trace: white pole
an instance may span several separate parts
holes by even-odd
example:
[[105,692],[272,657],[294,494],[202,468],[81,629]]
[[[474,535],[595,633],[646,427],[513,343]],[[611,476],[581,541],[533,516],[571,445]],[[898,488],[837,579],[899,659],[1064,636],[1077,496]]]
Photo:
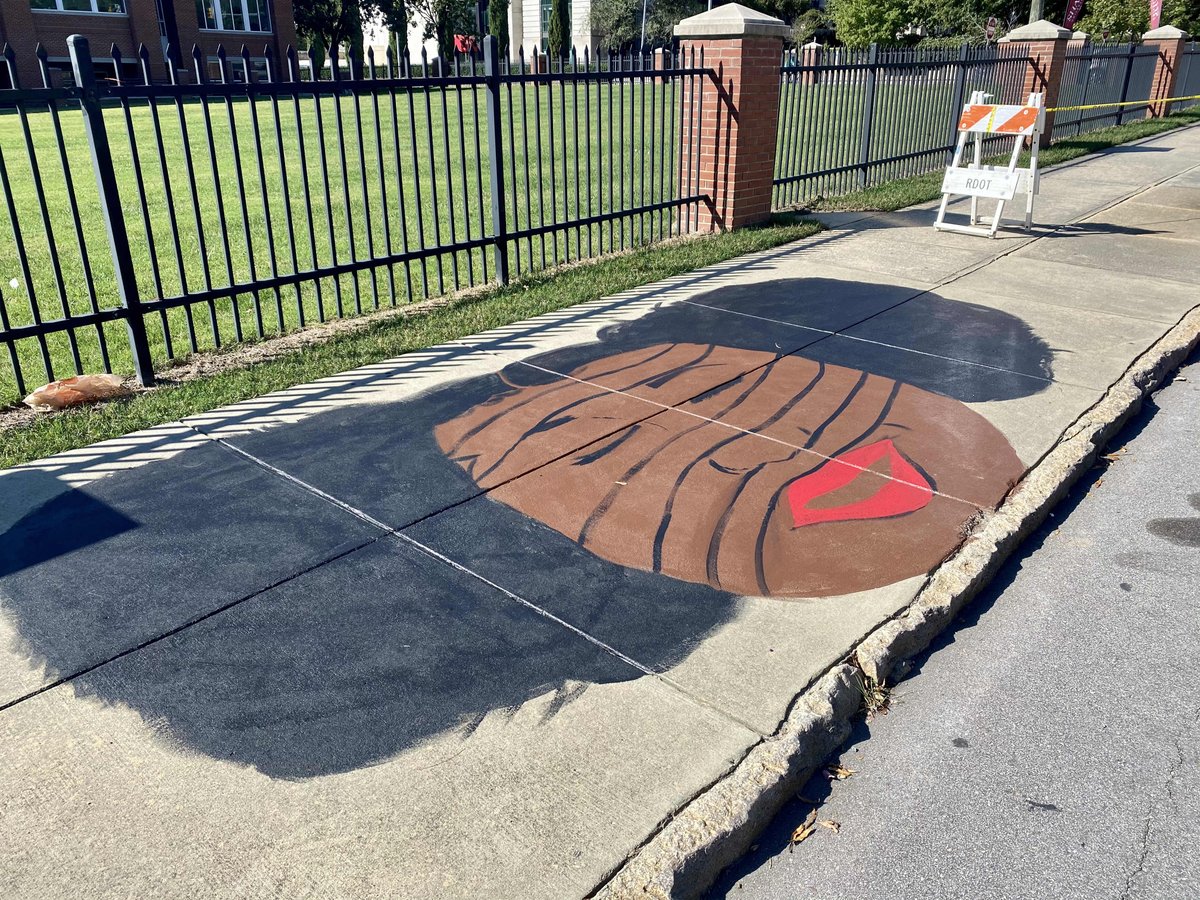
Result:
[[646,43],[645,39],[646,35],[646,24],[648,0],[643,0],[643,5],[641,31],[641,52],[644,54]]

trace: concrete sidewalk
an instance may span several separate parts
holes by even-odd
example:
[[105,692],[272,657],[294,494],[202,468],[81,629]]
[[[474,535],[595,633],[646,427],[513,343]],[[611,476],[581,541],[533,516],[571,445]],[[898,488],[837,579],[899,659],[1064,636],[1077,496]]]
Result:
[[[1195,274],[1200,260],[1200,130],[1188,129],[1046,173],[1036,221],[1074,224],[994,241],[934,233],[930,209],[850,218],[808,241],[0,473],[0,813],[8,839],[0,873],[9,895],[575,897],[607,887],[616,896],[671,882],[681,863],[709,854],[757,798],[739,785],[756,750],[780,740],[809,687],[919,595],[933,570],[1008,508],[1010,492],[1168,331],[1175,344],[1197,333]],[[688,825],[693,799],[739,792],[728,822]]]
[[723,876],[709,896],[742,900],[924,900],[928,898],[1094,898],[1100,900],[1189,900],[1200,895],[1200,863],[1192,849],[1200,833],[1200,715],[1191,678],[1171,676],[1200,668],[1200,480],[1189,462],[1200,442],[1200,352],[1116,438],[1116,461],[1095,468],[963,616],[915,663],[913,675],[896,688],[891,714],[858,726],[839,760],[856,774],[842,783],[818,776],[800,793],[823,801],[817,816],[841,824],[838,835],[822,829],[797,847],[788,848],[791,834],[812,807],[793,801],[757,840],[757,850]]

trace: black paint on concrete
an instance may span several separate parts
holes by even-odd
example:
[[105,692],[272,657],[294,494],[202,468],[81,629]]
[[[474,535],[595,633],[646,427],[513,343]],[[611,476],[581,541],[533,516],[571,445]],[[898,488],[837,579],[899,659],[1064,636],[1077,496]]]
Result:
[[[998,363],[978,364],[835,335],[804,349],[805,357],[830,364],[866,370],[873,374],[882,375],[969,403],[1012,399],[1038,394],[1050,386],[1049,376],[1037,377],[997,367]],[[1023,369],[1036,368],[1050,372],[1051,352],[1045,343],[1029,332],[1024,353],[1027,362]],[[951,335],[945,342],[946,352],[953,352],[955,338]],[[1004,334],[997,334],[997,343],[1005,340]]]
[[[639,672],[559,626],[445,565],[396,547],[390,536],[71,682],[80,693],[133,707],[194,750],[291,779],[369,765],[430,736],[477,721],[490,710],[506,709],[568,682],[594,683],[634,678]],[[50,499],[0,537],[0,594],[36,664],[65,676],[376,538],[380,532],[213,443]],[[657,671],[674,665],[735,613],[735,596],[606,563],[556,532],[484,497],[462,469],[441,452],[432,431],[473,406],[548,376],[516,363],[503,374],[471,378],[398,403],[350,405],[235,440],[235,444],[396,528],[456,505],[411,529],[466,565],[480,565],[511,590],[543,601],[585,632],[608,636],[639,663]],[[568,370],[591,360],[666,342],[713,343],[778,353],[810,341],[810,332],[678,303],[604,330],[598,342],[545,355],[536,362]],[[837,339],[856,348],[832,360],[966,400],[1023,396],[1044,388],[1045,382],[946,361]],[[723,289],[698,299],[773,318],[813,315],[849,296],[867,296],[868,288],[810,278]],[[956,327],[991,330],[1047,364],[1051,353],[1017,318],[957,302],[945,339],[952,344]],[[871,285],[881,309],[904,301],[910,290]],[[809,356],[832,345],[828,338],[803,350]]]
[[381,540],[71,683],[78,694],[130,705],[150,721],[163,722],[172,738],[213,758],[251,766],[272,777],[297,779],[348,771],[380,762],[432,736],[461,728],[464,739],[492,710],[510,714],[530,699],[555,691],[537,711],[544,721],[580,695],[579,683],[626,681],[643,674],[611,654],[480,582],[388,536]]
[[923,289],[818,278],[800,279],[781,279],[769,282],[735,284],[697,296],[692,302],[730,311],[748,313],[792,325],[832,332],[841,331],[921,294]]
[[[886,343],[925,353],[948,356],[1042,379],[1050,379],[1052,358],[1048,355],[1030,351],[1036,344],[1036,336],[1025,323],[1006,328],[995,328],[996,318],[978,314],[961,318],[962,301],[951,303],[931,296],[914,298],[901,306],[846,330],[847,336]],[[989,309],[982,306],[974,306],[978,310]]]
[[[637,320],[608,327],[600,332],[599,341],[547,353],[529,361],[563,374],[586,363],[618,353],[665,343],[712,343],[740,349],[798,355],[869,372],[968,402],[1019,398],[1043,391],[1052,375],[1053,351],[1024,321],[1001,310],[927,294],[912,302],[913,288],[812,278],[778,280],[759,284],[727,286],[695,297],[693,303],[679,303],[659,308]],[[911,302],[920,303],[920,317],[937,323],[939,342],[937,352],[958,355],[956,348],[990,343],[998,349],[983,368],[940,356],[919,353],[808,331],[833,316],[840,322],[850,318],[846,311],[861,312],[866,322],[848,331],[864,330],[877,314],[886,322]],[[746,314],[713,318],[712,311],[695,305],[716,306]],[[904,339],[904,334],[884,333],[879,340],[894,343]],[[875,302],[867,304],[863,298],[874,296]]]
[[704,585],[608,563],[553,529],[485,496],[407,529],[404,533],[599,639],[654,671],[663,671],[683,660],[709,633],[733,618],[738,597]]
[[[0,596],[34,662],[47,668],[47,680],[65,677],[371,539],[380,531],[213,443],[203,443],[176,456],[108,476],[80,489],[67,489],[26,513],[0,536]],[[0,503],[15,503],[45,486],[30,483],[51,479],[46,474],[20,469],[0,478]],[[14,687],[6,685],[0,693],[0,704],[15,699]]]

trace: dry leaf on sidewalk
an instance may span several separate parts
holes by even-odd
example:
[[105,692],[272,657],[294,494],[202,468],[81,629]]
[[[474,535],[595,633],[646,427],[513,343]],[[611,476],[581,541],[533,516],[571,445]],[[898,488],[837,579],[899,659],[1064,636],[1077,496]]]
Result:
[[810,836],[814,832],[817,812],[814,807],[807,815],[801,824],[793,831],[790,842],[792,846],[800,843]]
[[841,827],[840,823],[833,820],[822,820],[816,823],[816,824],[834,833],[839,833]]
[[844,780],[850,777],[854,774],[854,770],[848,768],[840,764],[834,764],[825,768],[825,773],[832,778],[839,780]]
[[802,825],[793,832],[791,839],[791,844],[795,845],[802,842],[814,833],[816,827],[812,825]]

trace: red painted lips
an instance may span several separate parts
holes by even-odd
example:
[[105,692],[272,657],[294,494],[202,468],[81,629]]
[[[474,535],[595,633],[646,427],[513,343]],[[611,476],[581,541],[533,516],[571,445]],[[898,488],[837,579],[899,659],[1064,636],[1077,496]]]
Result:
[[[885,518],[915,512],[928,504],[933,496],[932,488],[922,473],[898,452],[889,438],[852,450],[829,461],[816,470],[792,482],[786,490],[795,528],[821,523]],[[811,509],[809,505],[815,500],[847,487],[861,478],[869,478],[879,481],[878,488],[869,497],[838,506]],[[884,458],[888,459],[890,479],[865,471]]]

